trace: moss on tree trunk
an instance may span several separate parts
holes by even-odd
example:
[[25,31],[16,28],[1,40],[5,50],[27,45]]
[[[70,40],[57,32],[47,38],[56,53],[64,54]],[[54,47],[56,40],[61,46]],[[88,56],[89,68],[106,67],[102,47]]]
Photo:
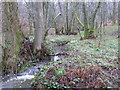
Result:
[[94,25],[95,21],[94,23],[96,15],[99,8],[100,8],[101,2],[99,2],[92,16],[92,18],[89,31],[89,36],[94,36]]
[[84,19],[84,37],[85,39],[88,38],[89,31],[88,27],[87,18],[87,13],[86,9],[85,2],[83,2],[83,7]]
[[5,74],[12,73],[17,73],[17,59],[20,48],[22,44],[21,42],[23,37],[24,37],[23,32],[22,34],[21,28],[19,24],[18,9],[17,3],[15,2],[4,2],[3,4],[2,2],[3,10],[4,10],[3,15],[3,21],[4,19],[3,26],[3,30],[5,35],[4,39],[5,37],[5,42],[4,40],[5,44],[3,49],[4,51],[3,60],[2,64],[3,62],[3,73],[7,73]]

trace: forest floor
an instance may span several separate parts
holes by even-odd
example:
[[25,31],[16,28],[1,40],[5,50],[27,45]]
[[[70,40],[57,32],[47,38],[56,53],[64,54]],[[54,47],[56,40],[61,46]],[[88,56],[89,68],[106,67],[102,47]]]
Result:
[[118,71],[119,71],[118,66],[119,62],[118,61],[118,26],[107,26],[100,30],[103,32],[102,35],[95,39],[88,39],[80,40],[80,39],[79,35],[49,35],[47,38],[47,43],[49,43],[50,47],[54,48],[54,46],[57,42],[58,47],[59,46],[65,45],[64,51],[68,53],[68,54],[65,59],[61,59],[58,61],[53,61],[51,62],[47,65],[43,66],[35,76],[35,77],[32,82],[32,84],[36,87],[57,88],[62,88],[60,87],[69,88],[84,88],[89,87],[97,88],[104,87],[111,88],[115,88],[119,87],[118,84],[119,80],[118,79],[119,74]]

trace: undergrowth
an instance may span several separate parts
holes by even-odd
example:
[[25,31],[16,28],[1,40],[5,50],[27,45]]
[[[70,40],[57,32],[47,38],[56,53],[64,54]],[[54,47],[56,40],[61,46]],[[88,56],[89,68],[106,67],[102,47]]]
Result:
[[77,35],[61,35],[49,36],[47,37],[47,41],[49,44],[49,45],[54,47],[54,44],[57,43],[61,45],[65,45],[68,46],[64,49],[68,54],[69,52],[69,56],[66,58],[59,61],[54,62],[50,62],[48,65],[41,67],[39,71],[35,76],[35,77],[32,82],[32,85],[35,87],[56,88],[114,88],[118,87],[118,75],[119,77],[118,70],[118,38],[117,34],[115,34],[117,31],[117,26],[108,26],[103,29],[104,34],[101,36],[98,35],[98,38],[94,39],[88,39],[80,40],[80,37]]

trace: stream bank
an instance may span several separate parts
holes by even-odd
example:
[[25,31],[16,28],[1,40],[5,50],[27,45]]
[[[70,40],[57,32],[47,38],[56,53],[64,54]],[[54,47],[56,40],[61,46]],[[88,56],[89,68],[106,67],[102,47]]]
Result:
[[12,75],[8,75],[4,78],[3,79],[1,83],[3,89],[4,88],[30,88],[31,86],[31,82],[33,77],[34,79],[34,76],[38,70],[38,68],[39,68],[44,65],[45,65],[50,61],[46,61],[44,62],[36,63],[36,66],[34,66],[27,68],[27,70],[21,73],[16,74]]
[[[14,74],[10,75],[8,75],[3,78],[2,77],[2,82],[0,82],[1,86],[2,84],[1,88],[31,88],[31,84],[32,80],[34,77],[34,76],[39,70],[42,66],[46,65],[51,61],[56,61],[60,59],[64,59],[65,57],[65,56],[61,54],[64,54],[64,50],[66,46],[64,45],[59,45],[55,44],[55,53],[56,51],[55,55],[56,54],[55,56],[51,56],[49,57],[53,57],[52,60],[44,60],[38,63],[34,63],[35,66],[28,67],[24,72],[16,74],[12,75]],[[56,56],[58,53],[60,55]]]

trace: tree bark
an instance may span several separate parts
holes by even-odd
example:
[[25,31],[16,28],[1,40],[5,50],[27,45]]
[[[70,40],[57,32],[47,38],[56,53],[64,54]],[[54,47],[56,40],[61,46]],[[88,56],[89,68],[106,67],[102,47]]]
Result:
[[114,0],[113,5],[113,12],[112,21],[114,25],[116,22],[116,2]]
[[68,13],[68,2],[66,2],[66,33],[68,36],[69,32],[69,26]]
[[5,35],[5,47],[2,49],[4,49],[3,62],[3,69],[4,71],[2,72],[7,73],[16,73],[17,71],[17,63],[16,59],[17,59],[20,48],[22,43],[21,44],[22,39],[24,36],[21,30],[20,24],[19,23],[18,10],[18,6],[16,2],[4,2],[2,3],[3,9],[3,23],[2,21],[3,27],[3,32]]
[[102,2],[99,2],[92,16],[90,27],[89,32],[90,36],[93,36],[94,32],[94,23],[97,12],[100,7],[101,3]]
[[87,13],[86,9],[85,2],[83,2],[83,8],[84,20],[84,37],[85,39],[88,38],[89,31],[88,26],[88,24],[87,21],[88,23],[87,18]]
[[43,3],[41,2],[35,2],[35,7],[36,5],[35,10],[35,39],[34,46],[34,50],[38,50],[38,52],[41,48],[42,43],[44,36],[44,27],[43,14]]
[[34,34],[34,11],[33,13],[34,9],[33,7],[34,1],[33,3],[32,0],[31,0],[32,1],[30,2],[26,2],[26,6],[28,14],[29,27],[30,32],[29,30],[30,35],[31,34]]

